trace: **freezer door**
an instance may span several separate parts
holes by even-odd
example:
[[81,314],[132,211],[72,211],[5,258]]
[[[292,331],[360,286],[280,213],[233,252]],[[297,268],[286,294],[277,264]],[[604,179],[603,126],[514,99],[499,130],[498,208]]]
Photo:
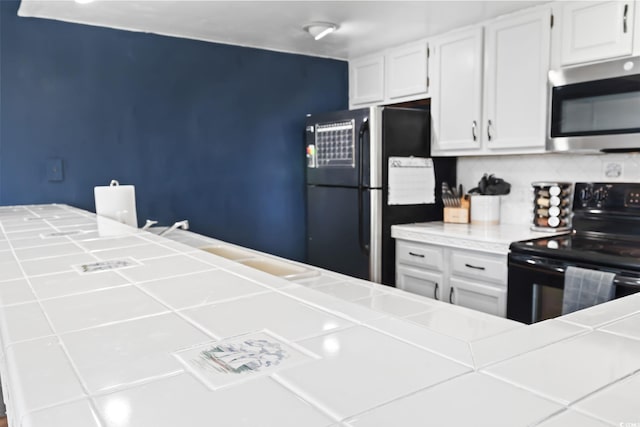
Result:
[[[307,117],[305,131],[305,138],[307,162],[307,184],[314,185],[331,185],[356,187],[369,173],[369,148],[370,130],[369,123],[370,109],[363,109],[320,114]],[[362,168],[362,177],[359,175]]]
[[369,269],[370,213],[371,194],[369,190],[360,191],[356,188],[316,186],[307,186],[307,263],[341,273],[364,279],[369,279]]

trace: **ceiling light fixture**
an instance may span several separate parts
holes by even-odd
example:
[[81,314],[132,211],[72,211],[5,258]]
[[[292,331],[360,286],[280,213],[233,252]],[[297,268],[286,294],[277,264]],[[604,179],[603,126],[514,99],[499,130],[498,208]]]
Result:
[[305,26],[304,29],[306,31],[312,36],[313,36],[315,40],[319,40],[329,34],[337,30],[338,26],[336,24],[325,22],[314,22]]
[[81,4],[87,4],[92,2],[95,0],[75,0],[76,3]]

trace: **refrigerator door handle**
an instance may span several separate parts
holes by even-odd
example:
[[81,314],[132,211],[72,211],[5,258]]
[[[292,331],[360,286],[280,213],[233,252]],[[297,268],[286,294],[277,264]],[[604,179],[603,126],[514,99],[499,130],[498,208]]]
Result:
[[369,254],[369,245],[365,242],[364,237],[363,224],[364,226],[363,216],[364,210],[363,206],[364,178],[364,158],[363,154],[364,142],[364,134],[369,130],[368,122],[368,118],[365,118],[361,124],[358,134],[358,232],[359,244],[361,251],[365,254]]
[[364,145],[364,137],[365,133],[369,130],[369,124],[368,117],[365,117],[362,122],[359,129],[358,136],[358,188],[361,189],[363,188],[364,176],[364,157],[363,153]]

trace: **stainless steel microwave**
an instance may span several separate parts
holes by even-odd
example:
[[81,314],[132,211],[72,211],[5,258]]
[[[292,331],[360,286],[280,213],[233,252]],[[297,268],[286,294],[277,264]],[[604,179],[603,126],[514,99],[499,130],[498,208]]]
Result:
[[549,130],[546,144],[549,151],[596,151],[607,152],[640,151],[640,56],[549,71],[550,98],[549,113]]

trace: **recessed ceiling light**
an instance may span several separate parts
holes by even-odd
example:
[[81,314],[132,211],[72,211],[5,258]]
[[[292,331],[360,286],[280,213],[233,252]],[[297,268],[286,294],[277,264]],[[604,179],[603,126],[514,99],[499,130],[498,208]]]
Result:
[[81,4],[86,4],[91,3],[95,0],[75,0],[76,3]]
[[312,36],[313,36],[315,40],[319,40],[329,34],[337,30],[338,26],[336,24],[325,22],[314,22],[305,26],[304,29],[306,31]]

